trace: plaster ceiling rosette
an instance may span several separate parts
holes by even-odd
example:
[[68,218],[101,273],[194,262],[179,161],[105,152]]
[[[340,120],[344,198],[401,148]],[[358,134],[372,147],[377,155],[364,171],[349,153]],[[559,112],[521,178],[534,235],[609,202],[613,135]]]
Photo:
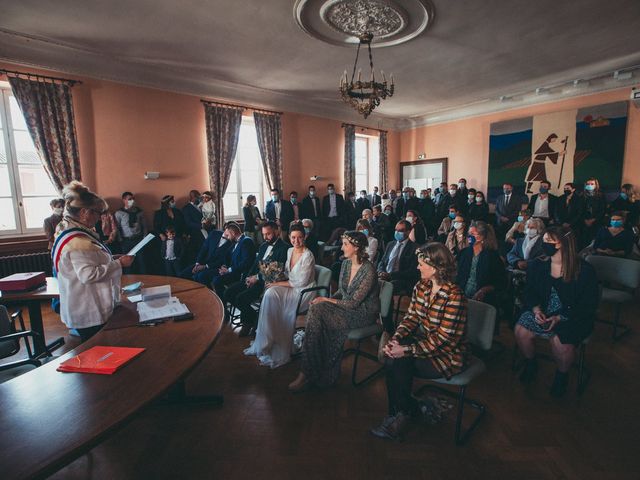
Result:
[[372,48],[396,45],[406,42],[418,36],[430,27],[434,20],[435,10],[430,0],[405,0],[401,1],[385,0],[297,0],[294,9],[294,16],[301,29],[311,36],[327,43],[342,46],[352,46],[358,43],[360,35],[366,32],[373,33]]

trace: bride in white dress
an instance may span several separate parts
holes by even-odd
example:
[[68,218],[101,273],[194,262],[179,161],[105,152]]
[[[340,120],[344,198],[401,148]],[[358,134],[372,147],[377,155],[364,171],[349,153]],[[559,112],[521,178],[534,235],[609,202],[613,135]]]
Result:
[[[293,247],[288,250],[285,271],[288,280],[276,282],[267,285],[260,307],[256,337],[251,346],[244,351],[245,355],[256,355],[262,365],[276,368],[290,361],[296,317],[296,308],[300,293],[303,289],[315,286],[315,262],[313,254],[304,244],[305,233],[302,226],[296,224],[291,227],[289,237]],[[306,310],[311,299],[315,296],[314,292],[308,292],[304,296],[301,308]]]

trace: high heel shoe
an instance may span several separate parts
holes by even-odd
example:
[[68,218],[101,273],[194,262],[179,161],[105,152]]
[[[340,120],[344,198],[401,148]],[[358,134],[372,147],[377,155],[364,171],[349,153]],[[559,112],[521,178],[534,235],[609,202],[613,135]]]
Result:
[[288,390],[292,393],[300,393],[306,391],[310,388],[311,384],[301,372],[296,379],[288,385]]

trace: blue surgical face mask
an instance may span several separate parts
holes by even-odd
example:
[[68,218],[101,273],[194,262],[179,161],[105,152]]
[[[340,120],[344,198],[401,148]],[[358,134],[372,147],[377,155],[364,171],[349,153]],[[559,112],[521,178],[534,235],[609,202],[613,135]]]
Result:
[[584,188],[586,192],[591,192],[595,191],[595,185],[590,184],[586,184]]
[[517,218],[518,223],[519,222],[523,222],[524,221],[524,217],[521,215],[520,214]]
[[297,197],[291,197],[290,200],[292,204],[296,204],[297,202]]
[[619,228],[623,227],[623,221],[621,220],[611,220],[610,222],[610,226],[614,228]]
[[304,227],[305,234],[307,234],[307,235],[311,233],[311,228],[308,227]]
[[627,193],[623,192],[622,193],[621,191],[620,196],[623,200],[627,200],[628,198],[628,197]]
[[512,192],[512,190],[507,188],[504,188],[503,191],[504,194],[507,195],[511,194]]
[[391,210],[385,210],[383,213],[388,216],[391,215],[392,211],[391,213]]
[[169,207],[174,208],[176,207],[176,202],[174,201],[170,202],[169,203]]
[[399,242],[400,242],[404,241],[406,237],[406,233],[404,232],[400,232],[396,231],[394,235],[395,240]]
[[549,188],[545,186],[541,186],[539,189],[539,193],[544,194],[548,193],[549,189]]
[[277,202],[279,200],[279,196],[277,195],[272,195],[271,198],[273,202]]
[[451,211],[448,215],[450,219],[454,219],[456,217],[456,213],[452,212]]
[[469,245],[472,246],[476,243],[476,239],[473,235],[469,235],[468,238]]
[[407,192],[403,192],[402,195],[403,199],[406,200],[409,198],[409,193]]
[[426,195],[421,193],[420,195],[420,199],[425,199],[426,197]]
[[367,236],[369,235],[369,231],[368,229],[364,229],[360,231],[362,232],[362,233]]

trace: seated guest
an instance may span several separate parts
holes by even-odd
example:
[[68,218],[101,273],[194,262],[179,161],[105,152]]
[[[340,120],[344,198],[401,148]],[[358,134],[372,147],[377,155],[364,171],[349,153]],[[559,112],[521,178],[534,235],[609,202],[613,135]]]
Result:
[[485,222],[478,221],[471,224],[468,238],[470,246],[460,252],[457,259],[458,267],[456,282],[468,298],[495,305],[497,301],[496,295],[505,283],[505,269],[497,250],[497,241],[492,227]]
[[372,228],[370,222],[364,219],[360,219],[356,225],[356,230],[364,234],[367,239],[368,244],[366,249],[367,257],[371,262],[376,262],[379,248],[379,243],[377,239],[372,235]]
[[310,219],[305,218],[300,221],[304,229],[305,233],[305,244],[307,248],[311,251],[317,264],[321,264],[321,260],[323,260],[319,258],[319,253],[318,238],[315,232],[314,227],[314,222]]
[[518,321],[515,329],[516,343],[527,361],[519,379],[524,383],[529,383],[535,378],[537,371],[535,347],[535,337],[550,338],[552,353],[558,367],[550,392],[552,396],[560,397],[565,393],[568,381],[568,372],[574,362],[576,347],[591,334],[599,296],[597,278],[592,265],[578,259],[575,236],[572,230],[562,227],[550,227],[545,234],[543,248],[546,256],[532,261],[528,264],[525,294],[526,310]]
[[467,220],[461,215],[456,215],[453,222],[453,230],[450,231],[445,242],[445,246],[449,249],[455,259],[460,252],[469,246],[468,237],[468,227]]
[[224,293],[224,301],[239,309],[241,313],[241,321],[242,327],[238,336],[244,337],[250,335],[251,331],[256,329],[258,314],[250,305],[260,298],[264,291],[265,283],[272,283],[280,279],[284,272],[288,246],[279,236],[278,226],[273,222],[268,221],[262,225],[261,231],[264,242],[259,248],[254,262],[245,279],[239,281],[229,286]]
[[[386,247],[383,255],[377,266],[378,276],[381,280],[390,281],[393,285],[394,295],[398,294],[411,292],[418,278],[416,270],[417,260],[415,254],[416,244],[408,238],[411,228],[410,224],[405,220],[400,220],[395,227],[394,240],[388,243]],[[391,322],[387,322],[385,328],[390,334],[394,327]]]
[[640,206],[636,200],[632,184],[624,184],[621,188],[620,192],[617,198],[611,202],[608,209],[609,213],[616,212],[620,212],[626,214],[626,225],[630,227],[635,226],[638,222],[638,216],[640,213]]
[[[293,224],[290,229],[289,238],[293,247],[288,249],[285,267],[285,275],[287,279],[267,284],[261,304],[255,341],[244,351],[245,355],[253,355],[257,356],[261,364],[272,368],[276,368],[289,362],[291,357],[296,317],[296,310],[302,290],[315,286],[315,262],[311,251],[305,246],[304,241],[305,234],[304,229],[300,224]],[[313,292],[304,293],[300,307],[306,310],[311,300],[314,296]]]
[[58,231],[52,252],[54,274],[58,280],[60,295],[60,311],[61,319],[68,328],[76,329],[83,342],[95,335],[103,326],[113,311],[114,306],[113,295],[114,289],[120,289],[122,269],[131,265],[134,257],[126,255],[114,259],[108,247],[101,242],[93,228],[101,215],[107,208],[106,202],[80,182],[74,181],[64,187],[63,192],[65,203],[64,217],[58,227]]
[[634,235],[630,229],[625,228],[625,214],[622,212],[614,212],[610,218],[610,225],[601,227],[596,234],[593,247],[595,253],[601,255],[623,257],[629,257],[633,247],[634,239]]
[[211,191],[205,191],[202,195],[202,201],[200,205],[202,214],[202,222],[201,220],[202,227],[205,231],[209,232],[212,230],[217,229],[218,223],[216,208],[215,202],[213,200],[213,196]]
[[431,197],[431,189],[423,189],[420,193],[419,203],[420,207],[420,216],[428,231],[433,231],[438,226],[434,224],[436,220],[436,208],[434,203]]
[[405,220],[411,224],[411,230],[409,234],[409,239],[418,245],[423,245],[426,241],[427,235],[427,231],[423,222],[417,211],[412,210],[408,210],[406,214]]
[[576,233],[581,227],[583,208],[583,197],[576,191],[576,187],[574,183],[569,182],[564,185],[564,195],[558,199],[556,207],[555,223],[563,226],[567,228],[571,227]]
[[484,193],[480,191],[476,191],[474,201],[474,203],[469,206],[468,212],[468,216],[471,221],[479,221],[488,222],[489,212],[489,207],[485,199]]
[[390,205],[386,205],[388,206],[383,207],[383,213],[388,220],[388,227],[386,231],[386,234],[383,238],[385,244],[393,240],[394,236],[394,227],[399,220],[394,213],[394,208]]
[[418,412],[418,404],[412,394],[413,376],[430,379],[443,377],[448,379],[465,369],[467,348],[464,342],[467,320],[467,301],[459,287],[454,283],[456,263],[450,252],[443,244],[430,243],[418,250],[418,268],[420,272],[420,281],[413,290],[410,307],[389,342],[384,348],[388,402],[388,415],[380,425],[370,430],[376,437],[400,440],[410,425],[410,417]]
[[259,210],[257,206],[257,200],[255,195],[248,195],[244,207],[243,205],[244,234],[248,237],[253,239],[256,244],[261,243],[260,234],[263,221]]
[[117,246],[118,229],[113,215],[107,210],[101,214],[100,218],[96,224],[95,229],[103,243],[108,246],[112,253],[116,252],[118,245]]
[[176,236],[175,228],[172,226],[168,226],[165,231],[165,240],[162,241],[161,246],[161,257],[164,263],[165,274],[168,276],[172,276],[179,277],[183,269],[182,263],[182,259],[184,252],[184,247],[182,239]]
[[543,236],[545,229],[544,222],[538,218],[531,218],[526,223],[525,236],[516,240],[516,242],[510,251],[507,256],[507,262],[512,268],[524,271],[527,269],[528,262],[538,257],[543,254],[542,246],[543,242]]
[[64,200],[60,198],[57,198],[50,201],[50,207],[52,211],[52,215],[44,220],[44,224],[43,226],[46,237],[48,241],[48,249],[51,250],[54,241],[54,237],[56,232],[56,228],[62,219],[63,212],[64,206]]
[[539,193],[532,195],[529,203],[528,208],[532,213],[532,216],[536,218],[541,218],[547,226],[555,217],[557,207],[558,197],[550,193],[551,183],[546,180],[540,181]]
[[331,297],[317,297],[312,300],[307,316],[301,371],[288,388],[293,392],[299,392],[310,386],[328,387],[334,384],[339,377],[344,343],[350,329],[363,327],[375,323],[380,311],[379,288],[374,265],[369,261],[366,251],[368,240],[362,232],[348,231],[343,236],[342,250],[345,258],[341,270],[338,291]]
[[361,218],[371,222],[373,217],[372,210],[373,209],[363,209],[361,216]]
[[[147,232],[143,210],[136,205],[134,193],[126,191],[122,195],[123,207],[116,211],[114,215],[118,230],[120,242],[120,248],[123,253],[127,253],[139,242],[146,236]],[[146,271],[143,252],[136,255],[131,269],[125,267],[124,272],[126,274],[132,273],[139,274],[144,274]]]
[[511,227],[506,234],[505,238],[505,242],[509,245],[515,245],[517,238],[523,238],[525,234],[525,227],[526,223],[531,217],[531,213],[529,209],[524,209],[519,212],[517,219]]
[[392,231],[390,221],[388,216],[383,214],[381,205],[377,205],[372,208],[372,217],[370,221],[370,224],[373,229],[372,235],[380,241],[386,241],[385,238],[387,238],[391,229]]
[[249,270],[255,259],[256,250],[255,245],[252,239],[243,235],[240,226],[234,222],[228,222],[225,226],[225,231],[229,240],[234,243],[227,256],[226,262],[218,270],[218,275],[214,277],[212,282],[218,296],[223,297],[224,291],[226,287],[240,280]]
[[203,244],[196,258],[196,262],[183,270],[180,274],[181,277],[198,282],[204,285],[210,286],[215,277],[219,275],[219,269],[225,264],[228,254],[233,247],[233,243],[229,238],[233,236],[233,232],[229,231],[212,230]]
[[173,195],[165,195],[161,201],[161,208],[154,213],[153,223],[154,229],[159,235],[160,239],[164,241],[166,238],[164,233],[167,227],[171,226],[175,228],[176,235],[181,236],[186,235],[186,225],[181,211],[176,208],[176,203]]
[[453,225],[452,224],[455,217],[461,213],[454,204],[448,208],[448,215],[443,218],[437,231],[438,240],[444,242],[448,234],[452,229]]

